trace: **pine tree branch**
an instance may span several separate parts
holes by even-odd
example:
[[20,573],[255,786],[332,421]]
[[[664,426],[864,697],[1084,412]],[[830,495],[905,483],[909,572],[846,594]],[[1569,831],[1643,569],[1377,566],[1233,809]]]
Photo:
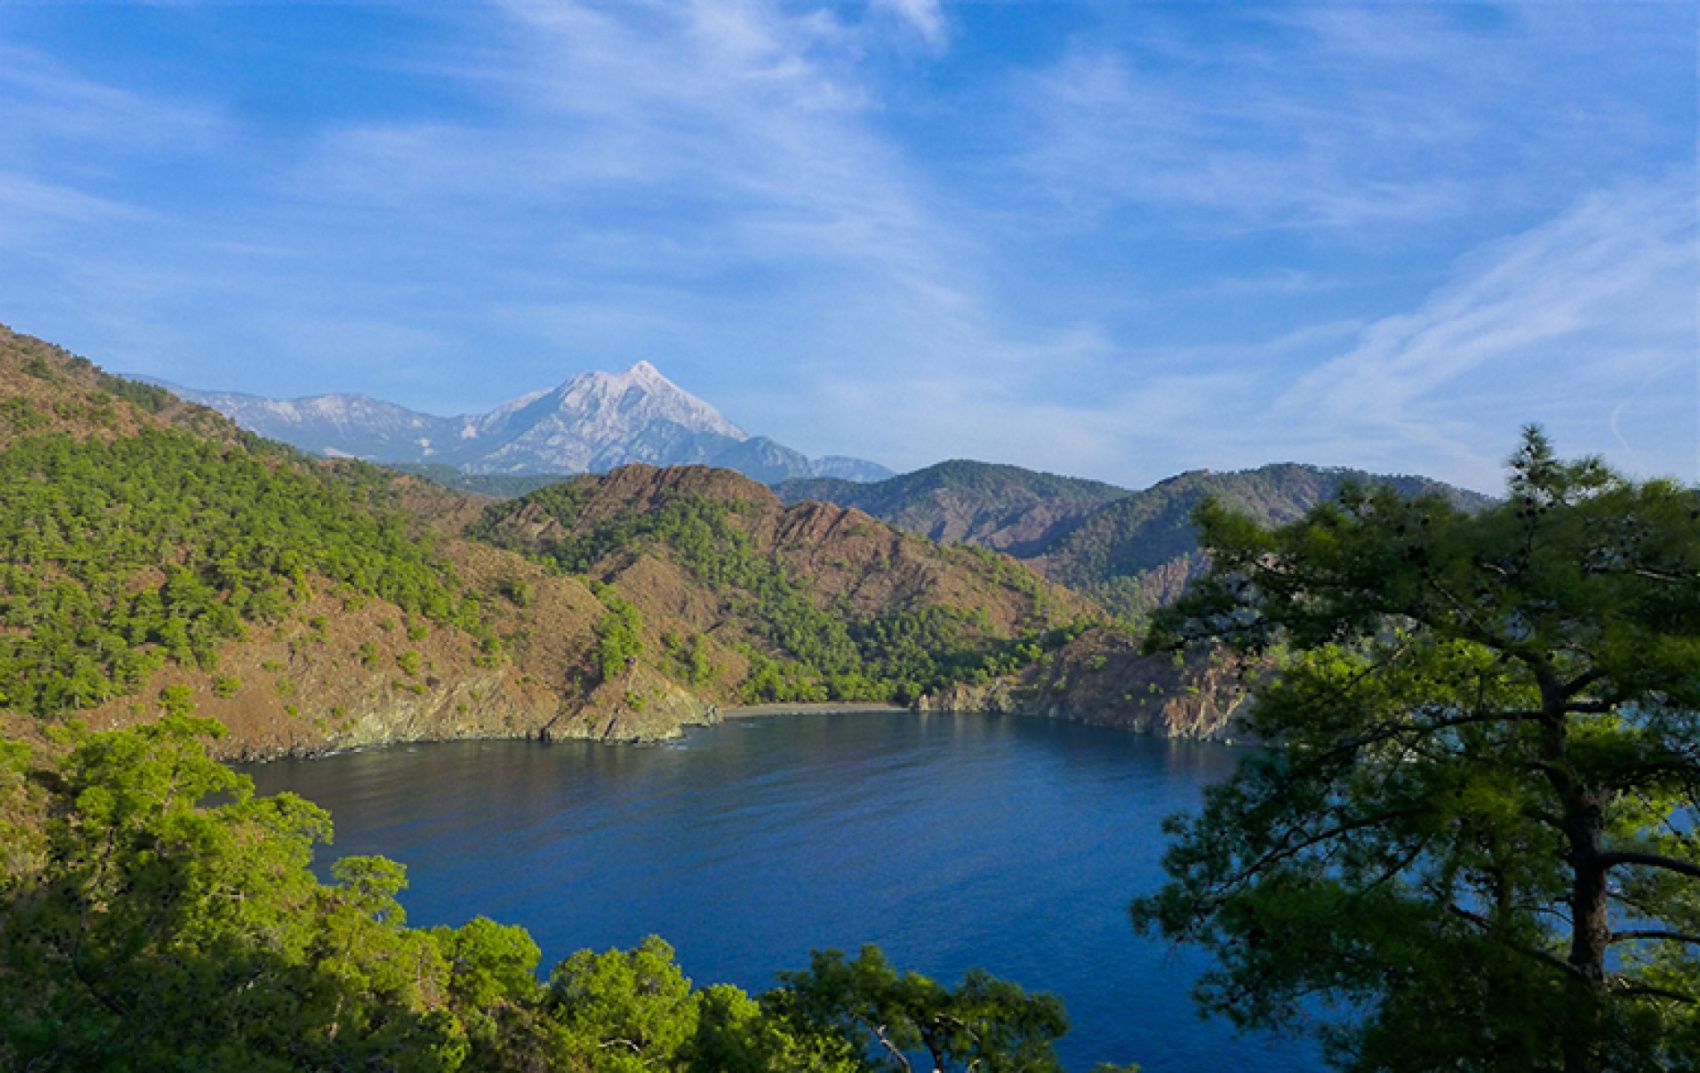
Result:
[[1615,866],[1624,864],[1649,866],[1690,876],[1700,878],[1700,863],[1663,855],[1636,851],[1612,851],[1600,854],[1595,859],[1596,865],[1602,869],[1609,869]]
[[1577,979],[1584,979],[1582,971],[1568,961],[1548,952],[1523,946],[1508,941],[1498,934],[1492,922],[1485,917],[1453,905],[1447,905],[1446,909],[1450,914],[1477,926],[1490,938],[1512,952],[1540,961]]
[[1607,939],[1608,944],[1630,941],[1646,940],[1651,941],[1668,941],[1700,946],[1700,935],[1656,929],[1630,929],[1616,932]]

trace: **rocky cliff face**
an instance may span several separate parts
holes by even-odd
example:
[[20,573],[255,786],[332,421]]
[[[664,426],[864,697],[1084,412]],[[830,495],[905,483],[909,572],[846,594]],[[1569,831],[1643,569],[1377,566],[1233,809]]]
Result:
[[1092,628],[1061,649],[1016,674],[978,685],[960,685],[920,700],[922,710],[1003,712],[1108,726],[1171,737],[1228,741],[1240,735],[1236,717],[1248,702],[1255,677],[1251,670],[1224,652],[1178,660],[1168,655],[1143,655],[1137,640],[1120,631]]
[[537,736],[545,740],[571,738],[606,742],[652,742],[677,737],[686,726],[709,725],[720,721],[718,706],[692,693],[646,666],[634,666],[624,675],[598,687],[581,707],[565,710],[543,726]]

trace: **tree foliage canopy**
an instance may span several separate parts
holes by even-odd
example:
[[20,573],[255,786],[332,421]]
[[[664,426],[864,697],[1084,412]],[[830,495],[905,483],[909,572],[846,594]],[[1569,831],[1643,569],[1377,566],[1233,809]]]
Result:
[[110,441],[44,434],[11,442],[0,452],[0,707],[56,716],[141,690],[152,673],[168,662],[213,669],[221,647],[254,624],[280,621],[324,579],[346,594],[381,597],[407,612],[493,638],[445,561],[412,530],[385,477],[371,466],[310,464],[282,448],[230,446],[179,431],[154,429]]
[[1333,1004],[1320,1029],[1338,1066],[1366,1070],[1658,1070],[1700,1068],[1700,580],[1700,492],[1667,481],[1631,482],[1592,460],[1561,462],[1534,428],[1514,457],[1508,499],[1472,515],[1435,499],[1405,500],[1389,491],[1354,490],[1273,532],[1212,505],[1197,516],[1214,560],[1210,572],[1162,622],[1158,642],[1210,638],[1276,654],[1279,669],[1251,711],[1249,729],[1270,746],[1209,794],[1199,816],[1171,821],[1178,839],[1164,862],[1173,882],[1132,907],[1137,926],[1208,946],[1220,961],[1199,988],[1202,1005],[1247,1026],[1297,1026]]
[[865,946],[855,960],[847,961],[839,951],[815,952],[809,970],[784,974],[786,1008],[819,1030],[847,1035],[881,1073],[913,1073],[911,1054],[924,1053],[934,1071],[971,1070],[992,1073],[1061,1073],[1050,1044],[1067,1030],[1067,1020],[1060,1001],[1047,994],[1029,995],[1018,986],[975,970],[954,990],[918,973],[896,971],[875,946]]

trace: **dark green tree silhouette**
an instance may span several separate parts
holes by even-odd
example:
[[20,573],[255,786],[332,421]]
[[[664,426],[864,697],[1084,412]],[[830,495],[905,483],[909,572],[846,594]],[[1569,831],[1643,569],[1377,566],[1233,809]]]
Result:
[[1668,481],[1631,482],[1592,459],[1563,463],[1533,428],[1514,457],[1507,500],[1473,515],[1432,500],[1356,489],[1273,532],[1213,506],[1197,515],[1214,561],[1208,576],[1161,622],[1163,640],[1214,639],[1276,655],[1278,669],[1251,711],[1249,729],[1271,746],[1210,792],[1199,816],[1171,821],[1177,840],[1164,862],[1173,882],[1132,906],[1138,927],[1206,945],[1219,960],[1198,991],[1203,1007],[1247,1026],[1295,1026],[1327,1001],[1344,1006],[1322,1031],[1334,1063],[1354,1070],[1663,1070],[1700,1068],[1700,840],[1693,827],[1700,799],[1700,492]]

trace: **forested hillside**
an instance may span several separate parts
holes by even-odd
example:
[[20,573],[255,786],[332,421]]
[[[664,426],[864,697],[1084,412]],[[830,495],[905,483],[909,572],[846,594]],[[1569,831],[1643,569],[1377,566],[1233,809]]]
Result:
[[[80,714],[98,726],[126,725],[192,703],[233,730],[220,748],[255,757],[421,738],[533,735],[644,739],[668,736],[730,704],[787,701],[982,703],[1180,733],[1219,733],[1241,690],[1205,665],[1172,670],[1134,655],[1125,643],[1070,642],[1107,608],[1132,616],[1169,598],[1200,561],[1187,514],[1209,492],[1265,521],[1295,516],[1353,475],[1294,466],[1227,475],[1189,474],[1142,493],[1006,467],[952,462],[864,489],[871,507],[957,544],[904,533],[860,510],[805,501],[788,507],[768,488],[723,469],[632,467],[555,484],[500,502],[360,463],[312,458],[245,433],[218,415],[153,388],[114,378],[56,347],[7,332],[0,344],[0,709],[49,722]],[[1047,552],[1031,561],[1094,602],[975,542]]]
[[814,503],[787,508],[765,487],[727,471],[688,466],[666,470],[633,465],[600,477],[581,477],[490,508],[469,533],[493,544],[545,557],[563,570],[615,587],[645,615],[665,614],[689,631],[661,637],[661,646],[697,684],[709,685],[719,668],[730,669],[742,699],[756,701],[844,699],[910,701],[927,690],[1007,672],[1066,639],[1068,626],[1092,615],[1092,605],[1001,556],[971,548],[947,548],[897,531],[859,511]]
[[1137,618],[1173,601],[1205,562],[1191,514],[1208,497],[1265,525],[1285,524],[1332,497],[1348,484],[1389,486],[1405,497],[1434,494],[1461,508],[1476,509],[1490,501],[1486,497],[1421,477],[1380,475],[1354,470],[1287,463],[1228,473],[1201,471],[1182,474],[1102,507],[1032,561],[1049,577],[1089,594],[1116,613]]
[[921,693],[1010,671],[1065,640],[1091,605],[1004,557],[973,549],[944,549],[855,512],[815,505],[787,510],[764,487],[725,471],[638,467],[554,486],[503,504],[360,463],[314,459],[240,431],[220,416],[149,387],[114,378],[56,347],[6,331],[0,349],[0,710],[51,722],[79,714],[101,727],[127,724],[195,703],[234,731],[221,747],[238,755],[269,755],[406,739],[519,734],[651,739],[713,717],[716,705],[756,700],[911,700]]
[[[231,726],[234,750],[263,753],[414,735],[497,732],[515,720],[552,718],[555,705],[512,668],[484,606],[490,597],[455,567],[456,549],[411,509],[424,490],[373,466],[313,460],[245,433],[213,412],[185,404],[163,391],[105,375],[89,363],[32,338],[0,334],[0,571],[0,706],[50,721],[81,713],[100,726],[128,722],[193,700]],[[587,639],[594,616],[586,612],[577,632]]]

